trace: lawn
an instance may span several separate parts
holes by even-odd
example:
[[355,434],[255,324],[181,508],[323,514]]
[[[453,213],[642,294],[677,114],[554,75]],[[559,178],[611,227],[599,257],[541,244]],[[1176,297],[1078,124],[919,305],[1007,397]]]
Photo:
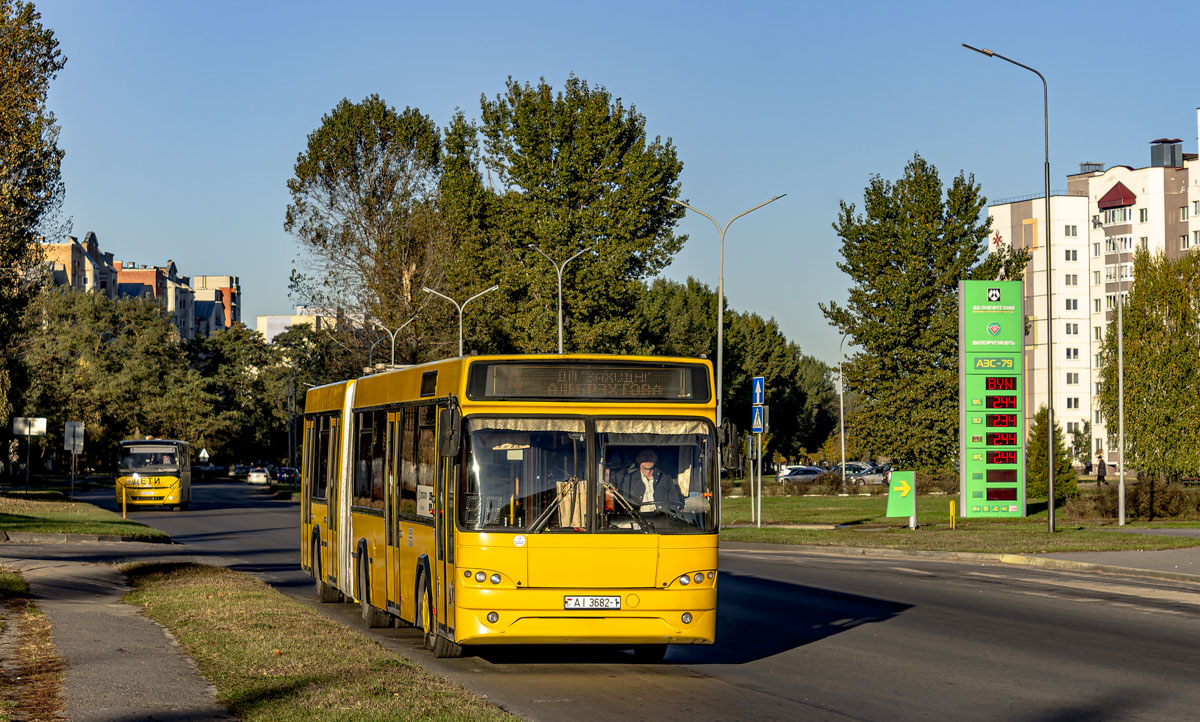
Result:
[[0,531],[46,533],[110,535],[147,540],[167,540],[169,535],[131,520],[123,520],[120,515],[83,502],[69,502],[60,492],[46,491],[37,491],[26,494],[22,491],[7,491],[0,494]]
[[[721,540],[726,541],[996,553],[1036,553],[1078,551],[1150,550],[1200,546],[1200,538],[1178,537],[1113,532],[1118,527],[1113,520],[1081,520],[1056,519],[1056,534],[1049,534],[1045,507],[1023,519],[956,519],[952,530],[949,509],[954,496],[929,496],[917,498],[917,530],[907,529],[907,518],[886,518],[886,496],[763,497],[763,529],[742,526],[722,529]],[[750,524],[750,500],[746,498],[723,499],[722,524]],[[1125,527],[1131,531],[1168,527],[1199,526],[1196,522],[1139,522]],[[835,529],[788,529],[782,525],[840,525]]]
[[147,615],[171,631],[197,665],[202,675],[217,688],[217,699],[242,720],[373,720],[392,719],[515,720],[480,697],[390,652],[365,636],[274,590],[249,575],[199,564],[132,564],[123,568],[135,590],[126,595],[127,602],[143,606]]

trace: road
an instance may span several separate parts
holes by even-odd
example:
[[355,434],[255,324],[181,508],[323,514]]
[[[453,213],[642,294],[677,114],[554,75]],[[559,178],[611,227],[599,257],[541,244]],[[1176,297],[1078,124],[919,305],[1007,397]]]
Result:
[[[191,512],[138,511],[133,518],[168,532],[181,545],[163,546],[162,555],[200,559],[249,572],[435,671],[465,684],[511,712],[531,720],[597,720],[854,719],[1139,720],[1194,719],[1200,699],[1200,586],[1097,574],[950,562],[833,556],[787,547],[724,545],[720,558],[718,643],[703,647],[672,646],[663,665],[636,665],[628,654],[577,647],[492,650],[460,660],[437,660],[425,652],[413,630],[363,630],[355,605],[317,605],[309,578],[298,569],[298,505],[269,500],[242,484],[197,484]],[[113,509],[111,493],[89,492],[80,496]]]

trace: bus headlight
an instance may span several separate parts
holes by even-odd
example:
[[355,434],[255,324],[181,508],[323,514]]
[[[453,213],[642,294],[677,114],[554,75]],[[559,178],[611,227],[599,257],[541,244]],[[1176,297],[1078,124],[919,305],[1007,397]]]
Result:
[[499,618],[497,613],[494,611],[492,611],[487,614],[486,618],[488,622],[493,624],[497,623]]
[[704,579],[704,574],[699,572],[695,574],[694,579],[695,583],[700,584]]
[[693,618],[690,612],[684,612],[681,617],[682,624],[690,624]]
[[686,574],[680,577],[680,584],[684,586],[690,584],[690,577]]
[[491,584],[495,585],[499,584],[501,580],[500,574],[492,574],[490,578]]
[[475,580],[480,583],[483,583],[487,577],[486,573],[482,571],[478,571],[475,575]]

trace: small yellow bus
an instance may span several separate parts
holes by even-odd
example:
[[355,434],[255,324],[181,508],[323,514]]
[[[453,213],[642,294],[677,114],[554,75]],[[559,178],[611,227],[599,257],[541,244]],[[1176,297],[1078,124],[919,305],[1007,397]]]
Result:
[[163,505],[171,507],[175,511],[187,510],[191,500],[191,478],[189,444],[183,441],[151,439],[147,440],[125,440],[118,443],[118,472],[115,484],[116,502],[130,506]]
[[523,644],[605,644],[632,648],[641,659],[660,660],[670,644],[712,644],[715,634],[719,505],[720,501],[712,366],[704,359],[587,355],[466,356],[384,372],[309,390],[304,410],[301,565],[314,576],[320,601],[356,600],[368,625],[418,625],[435,656],[456,656],[471,646]]

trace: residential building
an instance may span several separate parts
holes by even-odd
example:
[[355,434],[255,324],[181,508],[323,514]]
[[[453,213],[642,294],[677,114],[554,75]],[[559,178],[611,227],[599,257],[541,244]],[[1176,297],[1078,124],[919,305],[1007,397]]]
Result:
[[241,314],[240,310],[241,300],[240,278],[236,276],[224,275],[209,276],[193,276],[191,284],[195,294],[195,301],[213,301],[219,303],[223,314],[223,328],[229,328],[235,323],[241,322]]
[[309,325],[319,330],[325,328],[335,328],[336,324],[335,316],[320,313],[315,309],[300,306],[296,308],[296,313],[291,315],[261,315],[256,318],[256,330],[263,335],[267,342],[273,342],[274,338],[285,331],[291,326],[300,325]]
[[45,243],[46,260],[50,264],[55,285],[67,286],[75,290],[98,292],[110,298],[115,298],[117,293],[117,273],[113,260],[113,254],[101,252],[95,231],[88,231],[81,243],[75,236],[70,236],[62,243]]
[[[1044,244],[1044,194],[1002,201],[988,207],[994,230],[993,247],[1003,243],[1030,250],[1033,256],[1025,272],[1026,314],[1031,322],[1026,337],[1026,424],[1047,398],[1047,349],[1053,354],[1054,416],[1068,434],[1090,419],[1092,424],[1093,452],[1102,452],[1110,463],[1118,457],[1107,441],[1116,419],[1107,419],[1099,412],[1100,355],[1109,324],[1133,283],[1133,255],[1140,248],[1175,259],[1200,247],[1200,164],[1195,153],[1184,153],[1180,139],[1162,138],[1150,142],[1150,165],[1138,168],[1082,162],[1078,173],[1067,176],[1067,190],[1051,193],[1050,272],[1054,306],[1046,313],[1046,256]],[[1046,327],[1048,317],[1053,326],[1053,349],[1047,346]],[[1200,137],[1200,112],[1197,108],[1197,132]]]

